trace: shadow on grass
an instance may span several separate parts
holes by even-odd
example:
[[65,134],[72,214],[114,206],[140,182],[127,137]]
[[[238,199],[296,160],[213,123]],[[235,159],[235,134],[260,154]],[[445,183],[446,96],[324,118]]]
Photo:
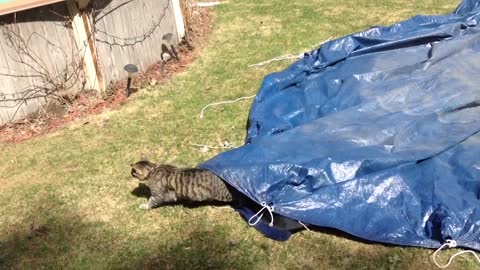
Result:
[[[47,268],[62,269],[66,268],[89,269],[260,269],[264,268],[303,269],[412,269],[410,262],[422,260],[425,253],[418,255],[408,249],[391,249],[381,245],[373,251],[371,246],[363,245],[352,248],[355,243],[339,243],[334,238],[315,235],[300,236],[302,240],[294,239],[285,242],[276,242],[260,237],[255,237],[249,232],[250,237],[243,237],[244,229],[238,230],[233,235],[230,231],[230,227],[198,220],[187,224],[182,224],[183,220],[175,220],[175,224],[163,235],[150,229],[139,220],[139,226],[147,232],[141,238],[121,228],[121,223],[115,224],[87,221],[84,216],[77,214],[71,209],[62,207],[62,202],[51,198],[42,201],[35,207],[19,222],[0,232],[0,269],[32,269]],[[320,229],[322,233],[327,233],[360,241],[339,231]]]
[[113,230],[110,225],[100,221],[96,221],[90,217],[90,221],[86,218],[88,214],[77,213],[75,209],[65,206],[65,202],[56,195],[54,191],[41,192],[41,195],[33,196],[22,206],[30,209],[0,231],[0,269],[63,269],[68,268],[81,269],[108,268],[125,265],[120,258],[124,257],[132,250],[122,242],[129,236],[119,231]]
[[[244,248],[238,249],[237,243],[232,243],[223,227],[201,221],[186,225],[181,225],[180,229],[182,233],[177,237],[175,229],[166,231],[164,235],[152,230],[145,224],[139,221],[139,225],[147,234],[139,236],[122,228],[121,223],[113,224],[96,221],[88,221],[85,215],[77,214],[73,209],[63,207],[61,200],[57,200],[51,197],[37,201],[38,206],[30,206],[31,210],[17,222],[0,231],[0,269],[63,269],[67,268],[84,269],[214,269],[237,268],[244,265],[252,267],[255,265],[254,254],[243,254]],[[234,255],[240,251],[242,256]],[[153,234],[148,237],[148,231]]]
[[151,193],[149,188],[146,184],[142,183],[139,183],[138,187],[131,191],[131,194],[138,197],[146,198],[148,199],[151,195]]
[[205,229],[200,229],[192,232],[180,242],[167,248],[167,250],[159,251],[154,257],[149,259],[144,262],[143,269],[254,269],[256,265],[257,261],[255,260],[256,254],[247,254],[245,247],[239,246],[238,242],[228,239],[228,237],[224,232]]
[[0,269],[26,269],[42,265],[49,266],[64,266],[65,261],[62,263],[61,258],[66,254],[70,253],[75,247],[76,237],[83,234],[88,230],[87,226],[83,223],[78,221],[81,219],[77,216],[50,215],[38,209],[38,211],[33,211],[19,223],[11,226],[5,231],[0,233],[5,236],[0,244]]

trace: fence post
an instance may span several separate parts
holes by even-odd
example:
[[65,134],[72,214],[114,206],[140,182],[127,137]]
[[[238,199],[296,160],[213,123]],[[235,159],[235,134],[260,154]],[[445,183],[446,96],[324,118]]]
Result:
[[178,41],[181,41],[183,37],[184,39],[185,33],[185,27],[183,18],[180,4],[180,0],[171,0],[173,5],[173,11],[176,25],[178,37]]
[[94,89],[100,91],[105,91],[105,86],[100,67],[96,53],[93,34],[91,30],[89,19],[85,11],[80,11],[75,0],[67,0],[67,6],[72,19],[72,25],[77,48],[80,50],[85,50],[83,60],[86,83],[85,87],[88,89]]

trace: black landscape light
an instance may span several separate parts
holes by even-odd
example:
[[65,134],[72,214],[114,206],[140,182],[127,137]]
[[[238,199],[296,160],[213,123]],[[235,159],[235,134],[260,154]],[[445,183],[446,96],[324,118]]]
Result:
[[129,97],[131,91],[130,90],[131,83],[132,77],[133,74],[137,72],[138,72],[138,67],[132,64],[128,64],[124,66],[124,70],[128,73],[127,85],[125,91],[126,98],[127,97]]

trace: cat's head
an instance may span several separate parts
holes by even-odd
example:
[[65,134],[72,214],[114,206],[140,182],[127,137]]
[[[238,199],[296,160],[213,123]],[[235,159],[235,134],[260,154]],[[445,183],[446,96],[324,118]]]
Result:
[[153,163],[147,160],[142,160],[130,165],[132,167],[131,171],[131,175],[136,178],[142,181],[147,179],[151,171],[155,168],[156,164]]

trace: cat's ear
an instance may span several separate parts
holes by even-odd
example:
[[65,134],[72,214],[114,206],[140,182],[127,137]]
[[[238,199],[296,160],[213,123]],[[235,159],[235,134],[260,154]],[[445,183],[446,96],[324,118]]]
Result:
[[143,153],[141,153],[140,156],[140,161],[148,161],[148,157]]

